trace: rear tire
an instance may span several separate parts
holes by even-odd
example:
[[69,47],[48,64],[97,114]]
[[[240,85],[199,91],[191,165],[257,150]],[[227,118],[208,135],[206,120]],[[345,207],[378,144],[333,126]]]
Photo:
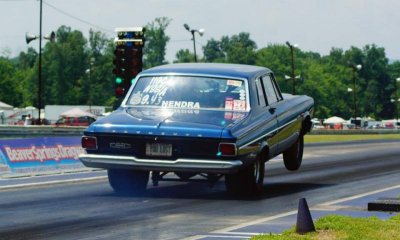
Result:
[[290,148],[283,152],[283,158],[284,164],[287,170],[294,171],[298,170],[300,167],[302,162],[304,145],[304,135],[301,134],[297,140]]
[[139,195],[144,193],[146,190],[149,178],[149,171],[140,171],[120,169],[108,169],[108,176],[109,182],[111,186],[116,193],[123,194]]
[[233,174],[229,174],[225,175],[225,185],[228,192],[235,195],[261,195],[263,192],[263,187],[265,169],[265,165],[263,160],[259,157],[252,165],[240,169],[237,173]]

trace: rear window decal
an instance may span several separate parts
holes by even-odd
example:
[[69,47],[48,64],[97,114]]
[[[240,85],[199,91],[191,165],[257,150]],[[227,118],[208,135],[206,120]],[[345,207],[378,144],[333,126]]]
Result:
[[234,106],[234,99],[231,97],[226,97],[225,102],[225,110],[227,110],[232,111]]
[[229,86],[241,87],[242,85],[242,81],[234,80],[228,80],[227,83],[228,87]]
[[199,102],[183,101],[162,101],[161,105],[162,107],[179,108],[200,108],[200,106]]
[[237,110],[242,111],[246,110],[246,101],[242,100],[234,100],[233,103],[233,110]]

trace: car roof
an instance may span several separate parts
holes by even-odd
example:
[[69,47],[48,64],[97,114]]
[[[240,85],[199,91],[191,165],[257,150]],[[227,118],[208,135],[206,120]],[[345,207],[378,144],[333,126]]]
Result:
[[152,68],[141,72],[141,75],[146,75],[175,74],[186,74],[191,75],[191,74],[219,76],[223,77],[240,78],[244,78],[249,79],[254,76],[260,73],[265,72],[272,72],[268,68],[257,66],[238,64],[212,63],[180,63],[176,64],[172,64],[164,65]]

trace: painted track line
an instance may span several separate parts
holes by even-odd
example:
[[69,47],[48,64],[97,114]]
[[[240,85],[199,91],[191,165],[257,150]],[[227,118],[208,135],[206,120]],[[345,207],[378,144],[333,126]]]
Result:
[[214,231],[211,233],[216,233],[225,234],[234,230],[246,227],[264,222],[265,222],[288,216],[292,215],[297,213],[297,210],[292,210],[294,211],[291,211],[275,215],[263,218],[257,219],[253,221],[248,222],[225,228]]
[[239,239],[249,239],[252,237],[250,236],[236,236],[228,235],[230,236],[220,235],[207,235],[204,237],[211,238],[224,238]]
[[254,236],[257,235],[259,235],[259,233],[258,233],[254,235],[242,235],[236,234],[236,235],[232,233],[222,234],[213,234],[209,233],[211,234],[205,234],[192,236],[192,237],[185,238],[182,240],[195,240],[207,238],[217,238],[221,239],[221,238],[225,239],[229,238],[230,239],[249,239]]
[[325,203],[319,204],[322,205],[332,205],[348,201],[374,194],[383,192],[388,191],[395,189],[400,188],[400,185],[396,185],[394,186],[385,188],[360,194],[349,197],[343,198],[337,200],[331,201]]
[[104,176],[100,176],[96,177],[80,178],[79,178],[63,180],[57,180],[40,182],[32,183],[16,184],[4,186],[0,186],[0,190],[5,190],[21,188],[35,187],[40,186],[44,186],[62,184],[69,183],[86,182],[93,181],[104,180],[108,177]]

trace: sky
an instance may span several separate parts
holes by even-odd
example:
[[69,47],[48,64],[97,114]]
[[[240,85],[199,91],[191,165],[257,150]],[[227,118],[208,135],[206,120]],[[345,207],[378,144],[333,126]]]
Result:
[[[182,26],[185,22],[193,29],[206,29],[202,37],[196,35],[197,53],[201,56],[201,48],[211,39],[220,40],[222,36],[230,36],[243,32],[250,32],[250,38],[256,42],[258,48],[266,47],[270,44],[283,44],[287,41],[293,44],[297,44],[301,50],[317,52],[323,55],[327,55],[332,47],[341,48],[346,50],[353,46],[361,48],[368,44],[374,44],[385,49],[387,57],[392,60],[400,60],[400,13],[400,1],[395,0],[215,0],[97,0],[43,0],[43,36],[63,25],[69,26],[75,30],[81,30],[87,37],[90,28],[104,32],[108,37],[112,38],[116,36],[114,29],[118,27],[125,27],[144,26],[158,17],[166,17],[172,20],[166,31],[171,40],[167,46],[167,54],[166,59],[171,62],[179,49],[188,49],[193,52],[193,44],[191,34]],[[39,35],[39,8],[40,4],[38,0],[0,0],[0,55],[16,56],[21,51],[25,51],[28,47],[25,41],[25,33]],[[38,41],[33,41],[28,45],[38,49]]]

